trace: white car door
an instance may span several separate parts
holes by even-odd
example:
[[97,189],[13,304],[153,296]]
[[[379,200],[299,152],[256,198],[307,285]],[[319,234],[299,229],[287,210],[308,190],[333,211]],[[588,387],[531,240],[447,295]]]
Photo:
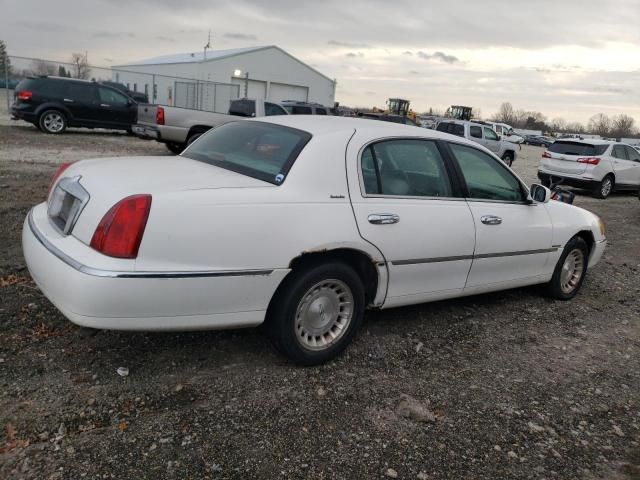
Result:
[[356,135],[351,141],[347,152],[351,201],[359,230],[363,238],[377,247],[385,257],[389,275],[389,283],[385,307],[409,304],[458,295],[464,287],[471,263],[475,244],[475,228],[470,209],[451,180],[453,171],[441,154],[435,140],[412,138],[382,140],[363,146],[365,142]]
[[616,183],[621,186],[636,186],[640,185],[640,153],[631,147],[626,145],[616,145],[614,148],[614,152],[618,149],[623,150],[626,154],[624,159],[618,158],[614,158],[614,170],[616,173]]
[[484,139],[484,143],[483,141],[484,146],[493,152],[498,154],[500,149],[500,143],[499,138],[495,131],[489,127],[483,127]]
[[473,262],[465,288],[472,291],[492,290],[499,286],[505,287],[534,283],[537,278],[547,275],[555,267],[549,260],[551,252],[555,252],[560,247],[552,245],[552,226],[550,217],[543,203],[527,203],[527,191],[516,176],[498,160],[485,152],[469,146],[449,143],[451,154],[456,160],[467,189],[467,202],[471,210],[476,228],[476,244]]

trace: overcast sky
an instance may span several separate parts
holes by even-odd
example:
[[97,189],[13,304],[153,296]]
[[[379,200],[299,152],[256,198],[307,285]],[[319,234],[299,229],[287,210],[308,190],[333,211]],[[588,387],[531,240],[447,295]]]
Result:
[[56,0],[0,0],[0,38],[6,41],[10,54],[67,61],[72,51],[88,51],[90,63],[97,65],[115,64],[171,53],[202,51],[210,28],[213,33],[213,49],[275,44],[338,81],[336,100],[351,106],[383,106],[386,98],[397,95],[411,100],[413,108],[422,111],[430,107],[443,109],[452,104],[466,104],[480,109],[485,117],[494,114],[502,101],[510,101],[517,108],[543,111],[550,119],[558,116],[583,122],[596,113],[628,113],[640,121],[640,0],[484,0],[480,1],[370,0],[311,1],[297,0],[170,0]]

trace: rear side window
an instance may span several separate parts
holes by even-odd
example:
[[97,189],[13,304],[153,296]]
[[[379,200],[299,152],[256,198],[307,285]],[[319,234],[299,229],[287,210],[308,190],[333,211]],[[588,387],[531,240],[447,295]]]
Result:
[[461,170],[469,193],[469,198],[485,200],[510,201],[521,201],[525,199],[520,182],[501,162],[483,152],[471,147],[454,144],[450,144],[451,151],[456,159]]
[[96,100],[95,89],[94,85],[88,84],[75,83],[70,85],[69,91],[68,93],[71,98],[76,101],[86,103],[90,103]]
[[70,83],[63,81],[50,81],[52,80],[44,82],[40,85],[40,92],[43,96],[56,99],[60,99],[65,97],[68,95]]
[[283,126],[251,121],[228,123],[213,129],[205,134],[185,151],[182,156],[242,174],[278,185],[283,182],[289,170],[301,151],[311,138],[311,133]]
[[327,115],[327,113],[325,109],[323,108],[316,108],[316,112],[314,112],[318,115]]
[[478,138],[482,139],[482,128],[478,126],[470,126],[470,133],[471,137]]
[[443,122],[438,125],[437,130],[443,132],[455,135],[457,136],[464,137],[464,125],[448,122]]
[[564,140],[556,140],[548,149],[550,152],[567,155],[599,156],[604,154],[608,148],[607,144],[596,145],[580,142]]
[[623,159],[628,161],[628,157],[627,152],[624,146],[622,145],[617,145],[613,147],[612,155],[616,158]]
[[291,107],[290,108],[290,113],[294,115],[303,115],[312,114],[312,110],[311,107],[305,106],[293,106]]
[[367,147],[362,156],[361,163],[365,193],[370,194],[397,196],[448,197],[452,196],[451,185],[444,162],[434,142],[425,140],[402,139],[379,142]]

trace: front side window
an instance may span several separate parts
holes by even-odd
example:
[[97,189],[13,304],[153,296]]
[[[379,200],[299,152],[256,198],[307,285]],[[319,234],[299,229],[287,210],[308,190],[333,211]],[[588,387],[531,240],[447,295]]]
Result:
[[640,153],[636,150],[633,148],[629,146],[625,146],[625,148],[627,152],[628,159],[633,161],[640,162]]
[[488,127],[484,127],[484,135],[486,140],[490,140],[497,141],[498,137],[495,131],[492,129]]
[[91,103],[96,100],[95,95],[95,87],[90,84],[83,84],[77,83],[72,86],[68,92],[72,99],[78,102],[85,103]]
[[128,100],[127,97],[111,89],[99,87],[98,90],[100,101],[102,103],[115,106],[124,106],[128,104]]
[[458,163],[467,187],[469,198],[473,199],[520,202],[526,199],[523,193],[522,187],[518,179],[499,161],[486,153],[471,147],[454,144],[450,144],[451,151]]
[[472,126],[474,125],[470,126],[470,133],[471,137],[482,139],[482,128],[478,126]]
[[287,113],[282,107],[273,103],[267,102],[265,102],[265,115],[267,116],[286,115]]
[[451,185],[444,162],[434,141],[403,139],[379,142],[369,146],[363,153],[361,161],[362,175],[366,193],[378,195],[432,197],[452,197]]
[[251,121],[228,123],[213,129],[205,134],[185,151],[182,156],[259,179],[277,185],[283,182],[289,170],[301,151],[311,138],[311,133],[283,126]]

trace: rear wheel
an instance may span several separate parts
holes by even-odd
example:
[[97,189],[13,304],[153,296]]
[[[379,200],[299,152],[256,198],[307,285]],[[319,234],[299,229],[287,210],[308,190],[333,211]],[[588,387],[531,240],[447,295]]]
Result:
[[584,280],[588,266],[589,248],[587,244],[583,238],[576,236],[571,239],[567,244],[555,268],[553,276],[547,287],[548,294],[553,298],[560,300],[568,300],[574,297],[579,290]]
[[38,122],[38,126],[40,130],[46,133],[55,134],[63,133],[67,126],[66,118],[64,114],[58,110],[51,109],[43,112],[40,116]]
[[503,155],[502,159],[510,168],[512,165],[514,160],[514,156],[512,152],[507,152]]
[[596,185],[593,192],[593,196],[596,198],[605,199],[611,194],[614,188],[614,181],[613,176],[609,174],[604,177],[603,180]]
[[192,134],[188,137],[186,145],[189,146],[203,134],[204,133],[200,132],[198,133],[194,133]]
[[343,263],[331,262],[292,272],[279,288],[270,305],[267,321],[267,331],[277,349],[296,363],[309,366],[324,363],[339,355],[350,343],[361,323],[364,315],[364,289],[361,279],[351,267]]
[[168,150],[177,155],[179,155],[184,150],[185,146],[186,145],[178,143],[172,142],[165,143],[165,144]]

